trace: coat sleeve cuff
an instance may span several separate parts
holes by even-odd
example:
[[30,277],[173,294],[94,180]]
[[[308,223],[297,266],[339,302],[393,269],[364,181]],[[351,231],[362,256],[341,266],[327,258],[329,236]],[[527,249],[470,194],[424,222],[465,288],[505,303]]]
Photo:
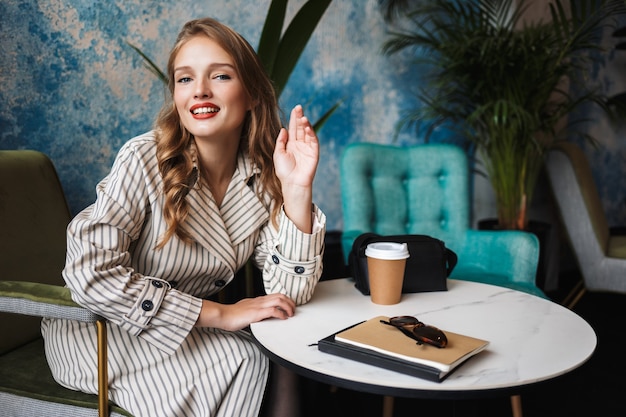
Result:
[[167,282],[158,278],[146,277],[146,284],[136,302],[120,324],[120,327],[135,336],[140,337],[169,354],[173,353],[182,343],[196,323],[202,306],[202,300],[176,290],[171,289]]
[[284,293],[298,304],[303,304],[309,301],[322,272],[322,262],[324,247],[325,225],[325,216],[319,209],[314,208],[313,234],[302,233],[288,218],[283,212],[280,219],[277,238],[272,246],[264,267],[264,285],[267,293]]
[[275,247],[282,256],[293,261],[305,261],[309,260],[323,252],[326,223],[326,218],[323,212],[315,206],[313,206],[312,219],[313,228],[311,234],[305,233],[298,229],[295,225],[281,209],[277,240]]

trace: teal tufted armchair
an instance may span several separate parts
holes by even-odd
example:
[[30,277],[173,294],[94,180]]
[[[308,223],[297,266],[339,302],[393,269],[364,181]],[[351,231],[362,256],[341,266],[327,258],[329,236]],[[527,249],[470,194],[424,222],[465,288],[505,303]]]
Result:
[[543,293],[535,284],[539,252],[539,244],[535,234],[519,231],[496,231],[476,230],[470,229],[469,169],[466,155],[460,147],[447,144],[428,144],[405,147],[367,143],[357,143],[348,146],[342,157],[340,169],[344,226],[342,238],[342,247],[346,260],[355,239],[361,233],[372,232],[384,235],[399,234],[426,234],[440,239],[458,255],[458,263],[450,278],[482,282],[511,288],[544,297]]

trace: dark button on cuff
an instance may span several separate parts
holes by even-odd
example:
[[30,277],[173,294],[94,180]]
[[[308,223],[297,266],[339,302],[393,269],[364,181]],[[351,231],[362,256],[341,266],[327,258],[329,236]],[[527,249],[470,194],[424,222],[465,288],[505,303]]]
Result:
[[159,281],[153,280],[151,284],[157,288],[161,288],[163,287],[163,283]]
[[215,282],[215,286],[218,287],[222,287],[227,283],[223,280],[218,280]]
[[150,300],[146,300],[142,302],[141,306],[144,311],[150,311],[152,310],[154,306],[152,301]]
[[298,274],[301,274],[305,272],[305,268],[301,266],[297,266],[294,268],[294,272]]
[[276,255],[272,255],[272,260],[275,264],[279,264],[279,259]]

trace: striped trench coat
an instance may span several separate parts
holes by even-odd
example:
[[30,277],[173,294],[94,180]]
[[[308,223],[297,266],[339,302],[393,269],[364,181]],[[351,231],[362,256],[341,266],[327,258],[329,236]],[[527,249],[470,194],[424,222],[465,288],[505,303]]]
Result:
[[[300,305],[308,301],[321,274],[325,220],[323,213],[314,207],[314,229],[312,234],[301,233],[282,211],[277,229],[270,223],[270,198],[260,199],[255,191],[255,169],[243,154],[239,155],[236,169],[222,204],[218,208],[207,187],[194,186],[187,197],[190,209],[185,227],[195,242],[187,244],[174,237],[160,250],[153,249],[167,227],[163,215],[162,179],[157,168],[155,135],[150,132],[130,140],[119,152],[109,175],[98,184],[96,202],[77,215],[69,225],[67,258],[63,276],[76,302],[108,319],[110,399],[137,416],[249,416],[258,414],[268,374],[268,363],[246,333],[193,327],[200,313],[202,299],[215,293],[232,280],[236,271],[252,256],[258,267],[263,269],[264,286],[267,293],[283,292]],[[92,325],[57,319],[42,321],[47,357],[55,379],[66,387],[90,393],[97,393],[96,336]]]

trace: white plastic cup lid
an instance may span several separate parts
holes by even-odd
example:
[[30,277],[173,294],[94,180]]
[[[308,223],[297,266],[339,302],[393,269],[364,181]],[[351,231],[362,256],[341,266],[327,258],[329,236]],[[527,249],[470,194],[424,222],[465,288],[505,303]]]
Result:
[[374,243],[371,243],[366,247],[365,256],[379,259],[394,260],[405,259],[409,257],[408,247],[406,243],[386,242],[378,242]]

